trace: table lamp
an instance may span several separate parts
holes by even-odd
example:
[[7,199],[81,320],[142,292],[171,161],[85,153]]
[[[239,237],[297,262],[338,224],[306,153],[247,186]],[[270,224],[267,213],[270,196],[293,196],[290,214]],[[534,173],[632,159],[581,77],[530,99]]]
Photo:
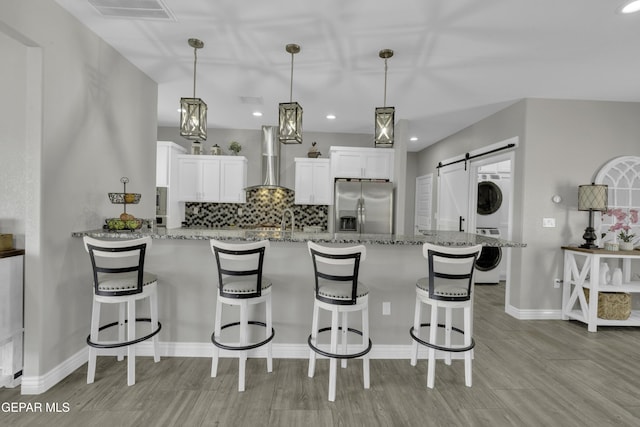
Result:
[[593,243],[597,238],[593,224],[593,211],[607,211],[608,195],[608,186],[593,183],[589,185],[580,185],[578,195],[578,211],[589,211],[589,226],[586,228],[583,236],[585,243],[580,246],[581,248],[592,249],[599,248]]

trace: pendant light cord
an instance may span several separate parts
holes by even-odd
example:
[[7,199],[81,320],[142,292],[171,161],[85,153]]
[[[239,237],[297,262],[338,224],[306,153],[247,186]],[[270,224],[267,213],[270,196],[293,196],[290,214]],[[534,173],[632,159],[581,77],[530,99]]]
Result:
[[292,98],[293,80],[294,60],[294,54],[292,51],[291,56],[291,69],[290,88],[290,103],[292,102]]
[[194,47],[194,70],[193,81],[193,98],[196,98],[196,77],[197,57],[197,48]]
[[388,71],[387,62],[387,58],[384,59],[385,66],[385,70],[384,87],[384,96],[383,107],[386,107],[386,103],[387,85],[387,69]]

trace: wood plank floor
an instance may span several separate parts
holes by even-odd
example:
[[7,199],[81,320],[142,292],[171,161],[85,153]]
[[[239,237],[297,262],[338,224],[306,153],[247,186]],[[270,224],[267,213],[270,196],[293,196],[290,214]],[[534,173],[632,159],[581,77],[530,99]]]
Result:
[[[274,359],[274,373],[267,374],[265,360],[249,359],[247,367],[247,390],[237,393],[237,360],[222,359],[217,379],[210,378],[210,358],[164,358],[156,365],[150,357],[138,357],[136,386],[126,387],[126,365],[111,358],[99,358],[95,384],[86,385],[86,364],[47,392],[36,396],[21,396],[16,389],[0,389],[0,425],[25,426],[415,426],[640,426],[640,328],[600,328],[598,333],[588,333],[584,324],[564,321],[519,321],[503,313],[503,285],[476,288],[475,327],[476,346],[472,388],[464,387],[464,362],[454,360],[451,366],[437,363],[435,390],[426,389],[426,362],[420,361],[417,367],[411,367],[408,360],[371,360],[371,389],[362,389],[361,361],[351,361],[346,371],[339,368],[336,403],[327,402],[328,360],[318,360],[315,379],[306,377],[307,360]],[[7,413],[7,403],[17,402],[69,405],[67,413]]]

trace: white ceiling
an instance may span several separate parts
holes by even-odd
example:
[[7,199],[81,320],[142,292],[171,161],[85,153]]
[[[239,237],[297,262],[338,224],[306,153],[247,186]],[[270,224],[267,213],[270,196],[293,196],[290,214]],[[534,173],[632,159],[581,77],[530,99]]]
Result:
[[[544,98],[640,101],[638,42],[640,38],[640,14],[622,15],[616,12],[625,0],[293,0],[162,0],[175,20],[158,20],[103,17],[87,0],[55,0],[158,83],[158,121],[160,126],[177,126],[179,98],[193,96],[193,51],[186,39],[194,37],[203,40],[206,46],[198,51],[197,96],[208,102],[208,128],[258,129],[265,124],[277,124],[277,103],[289,101],[291,56],[284,49],[289,42],[302,45],[294,61],[293,98],[304,108],[304,131],[362,133],[373,134],[374,108],[383,105],[384,62],[377,54],[383,48],[394,49],[395,55],[388,62],[387,105],[396,106],[396,120],[408,120],[410,135],[420,138],[408,148],[417,151],[523,98]],[[131,6],[159,0],[101,0]],[[333,122],[324,118],[329,112],[338,116]],[[263,117],[253,117],[253,110],[263,111]],[[259,104],[242,102],[244,96]]]

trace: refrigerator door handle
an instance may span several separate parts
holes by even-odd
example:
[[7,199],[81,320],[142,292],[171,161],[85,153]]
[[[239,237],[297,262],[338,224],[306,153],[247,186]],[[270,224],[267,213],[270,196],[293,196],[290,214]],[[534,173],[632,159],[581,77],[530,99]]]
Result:
[[365,233],[364,227],[366,220],[366,214],[365,201],[363,197],[360,201],[360,206],[361,226],[361,233]]

